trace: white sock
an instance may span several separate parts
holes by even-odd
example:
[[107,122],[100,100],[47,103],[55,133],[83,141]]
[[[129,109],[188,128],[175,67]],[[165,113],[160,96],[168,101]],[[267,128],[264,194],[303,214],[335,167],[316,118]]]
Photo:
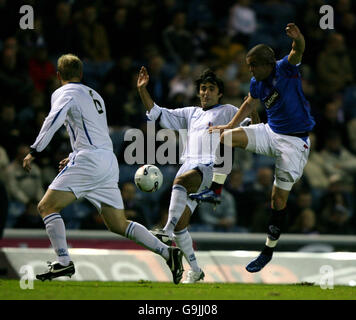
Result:
[[278,240],[272,240],[268,237],[267,236],[266,243],[265,242],[266,246],[271,247],[269,248],[274,248],[277,244]]
[[187,229],[188,228],[186,228],[182,230],[177,232],[174,232],[174,240],[177,245],[182,251],[184,255],[192,270],[196,272],[200,271],[201,269],[198,265],[194,251],[193,246],[193,242],[190,234]]
[[175,228],[185,209],[187,202],[187,190],[183,186],[176,184],[174,185],[173,185],[170,203],[167,222],[163,230],[172,237],[173,236],[173,232]]
[[131,221],[128,226],[125,232],[125,236],[130,239],[156,253],[160,255],[168,261],[169,255],[168,246],[163,243],[151,233],[142,225],[136,222]]
[[64,223],[62,218],[59,213],[53,213],[46,216],[43,220],[45,224],[47,234],[51,242],[52,246],[55,251],[58,258],[58,262],[62,265],[67,266],[71,260],[69,256],[66,238],[66,232]]
[[227,175],[225,174],[214,172],[213,171],[213,175],[212,182],[215,182],[222,185],[224,184],[227,177]]

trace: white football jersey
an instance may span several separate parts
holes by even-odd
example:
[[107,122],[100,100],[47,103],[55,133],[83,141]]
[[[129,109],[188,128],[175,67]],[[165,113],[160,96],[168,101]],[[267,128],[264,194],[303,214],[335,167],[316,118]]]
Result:
[[[215,158],[215,151],[220,141],[220,133],[209,134],[208,130],[210,126],[224,125],[231,121],[239,108],[229,104],[220,104],[206,110],[201,107],[187,107],[176,109],[169,109],[160,107],[154,103],[154,106],[147,115],[148,119],[154,121],[159,120],[162,127],[169,129],[178,130],[183,142],[184,147],[181,158],[182,162],[209,164],[214,162]],[[251,120],[247,118],[242,122],[249,121]]]
[[37,152],[44,150],[51,140],[55,132],[64,124],[69,135],[72,148],[75,153],[81,150],[91,150],[98,149],[113,150],[113,146],[109,133],[107,122],[105,104],[100,95],[94,90],[80,83],[74,83],[72,82],[64,85],[56,90],[52,95],[51,100],[51,109],[43,124],[39,134],[31,148],[36,149]]

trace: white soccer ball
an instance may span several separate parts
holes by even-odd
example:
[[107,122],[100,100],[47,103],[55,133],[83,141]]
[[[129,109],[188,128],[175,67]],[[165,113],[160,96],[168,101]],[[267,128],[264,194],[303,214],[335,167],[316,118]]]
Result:
[[159,168],[153,165],[143,165],[137,170],[135,174],[134,179],[136,185],[141,191],[148,192],[154,192],[158,190],[162,185],[163,180],[163,176]]

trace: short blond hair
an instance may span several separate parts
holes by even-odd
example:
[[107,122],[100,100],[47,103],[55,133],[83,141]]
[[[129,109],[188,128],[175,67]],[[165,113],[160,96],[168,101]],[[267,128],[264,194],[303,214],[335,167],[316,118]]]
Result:
[[57,69],[60,74],[62,79],[65,80],[70,80],[74,78],[78,78],[80,79],[82,75],[83,65],[82,61],[75,55],[73,54],[64,54],[58,59],[57,64]]

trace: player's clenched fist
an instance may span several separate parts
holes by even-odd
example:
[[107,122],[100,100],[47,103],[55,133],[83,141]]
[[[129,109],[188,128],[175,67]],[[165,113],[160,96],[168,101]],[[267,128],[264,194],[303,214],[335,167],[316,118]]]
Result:
[[288,23],[286,29],[285,29],[288,36],[293,39],[297,39],[301,37],[302,35],[298,27],[293,23]]
[[147,71],[145,67],[143,66],[142,66],[139,73],[137,83],[137,87],[139,88],[146,87],[149,81],[149,76]]

